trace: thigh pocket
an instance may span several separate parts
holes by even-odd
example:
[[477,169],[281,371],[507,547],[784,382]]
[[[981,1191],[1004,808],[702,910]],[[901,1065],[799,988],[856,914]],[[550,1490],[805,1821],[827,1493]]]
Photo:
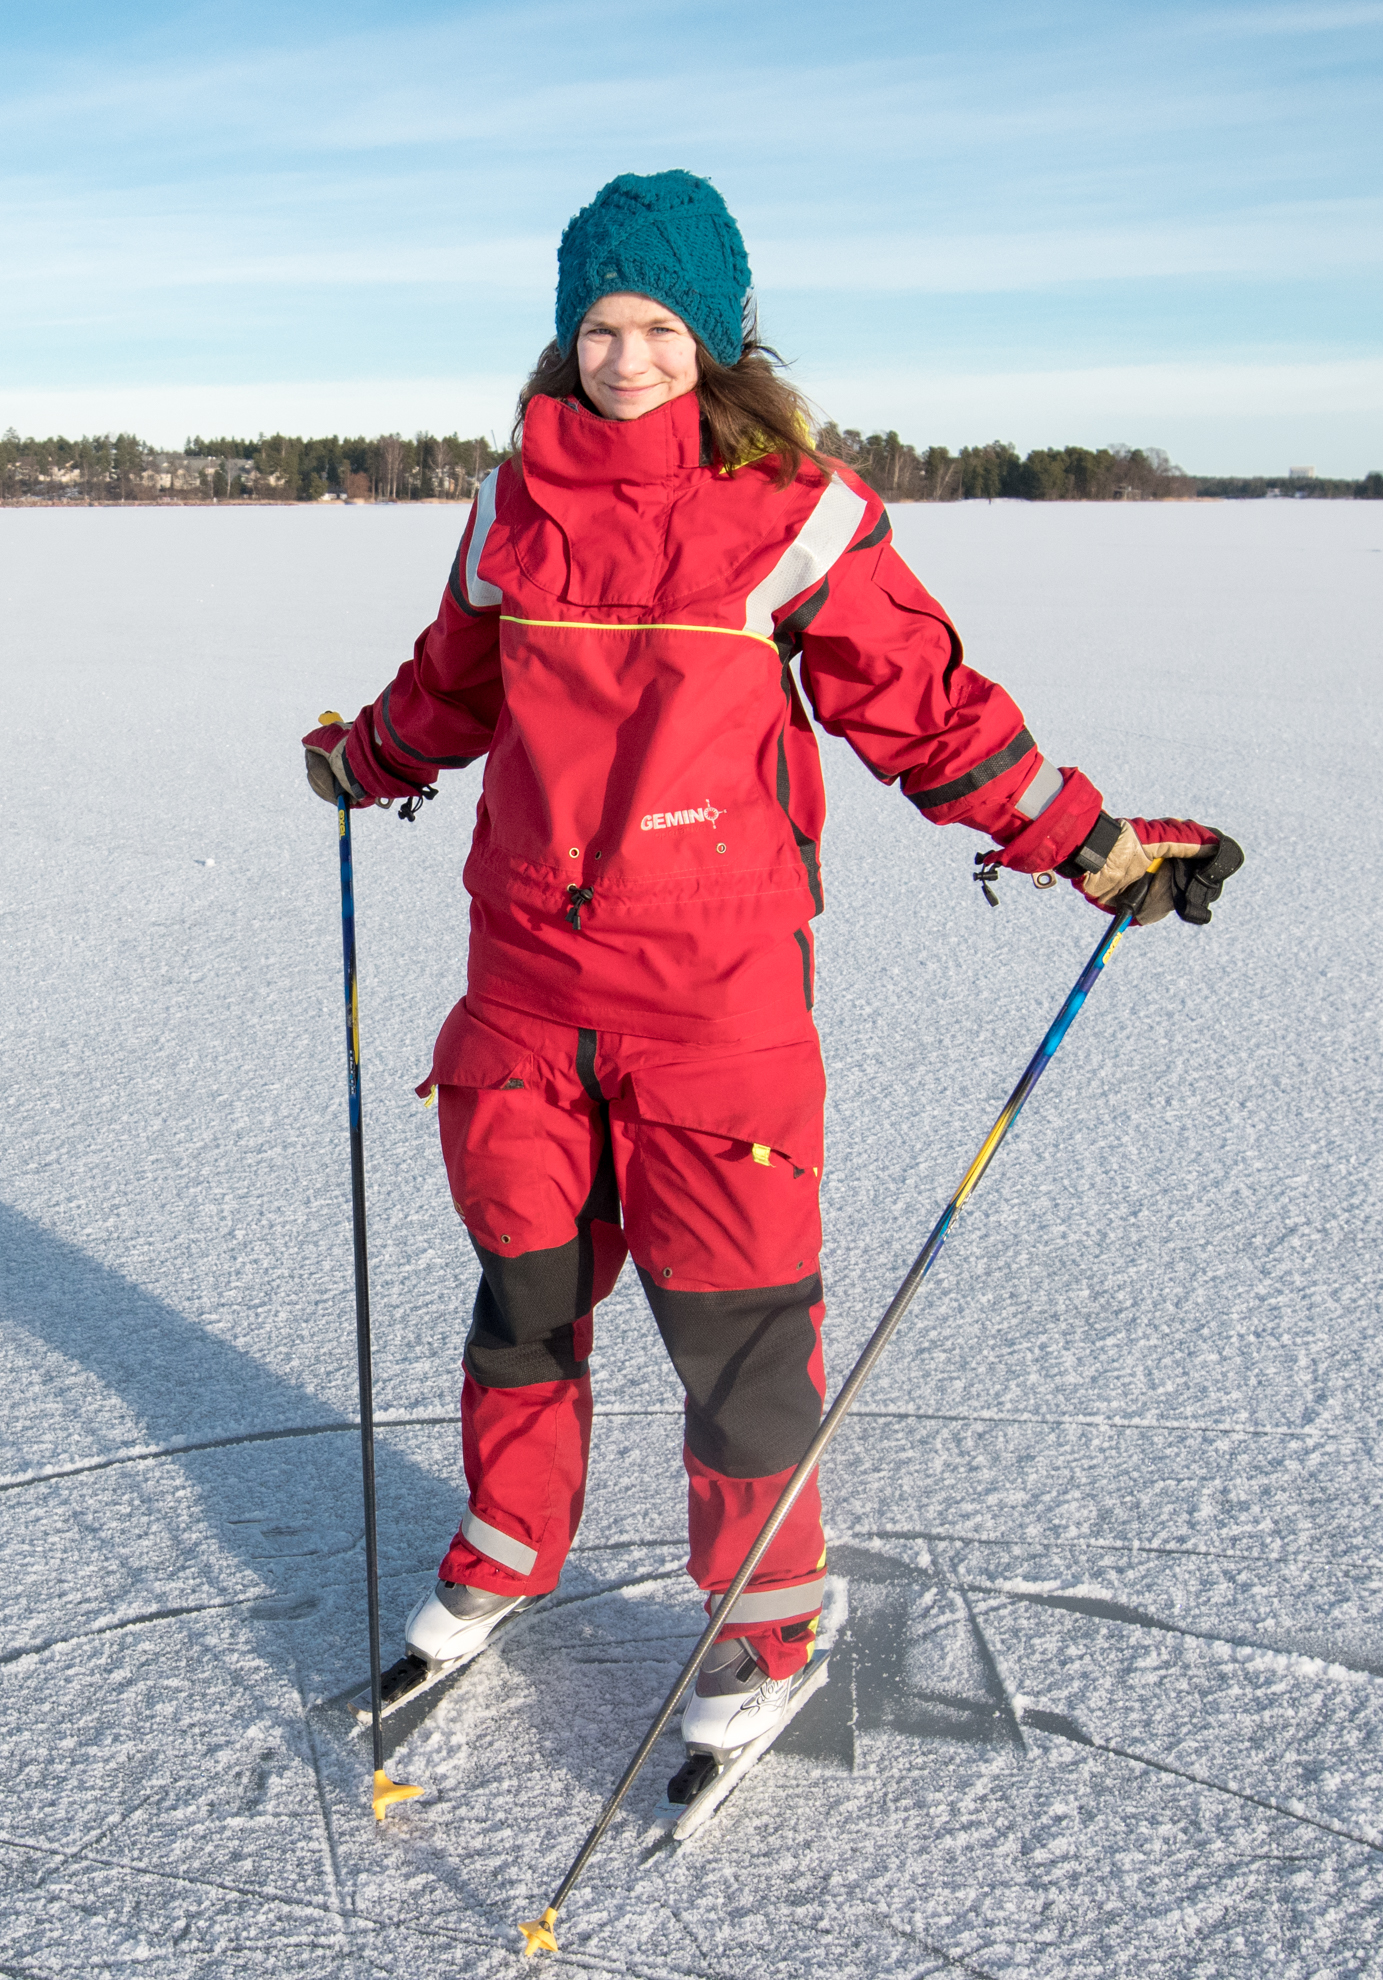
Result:
[[638,1119],[731,1140],[742,1150],[742,1158],[765,1168],[780,1164],[821,1175],[825,1077],[818,1042],[814,1037],[789,1044],[665,1065],[634,1073],[629,1080],[633,1112]]
[[630,1252],[656,1282],[670,1290],[726,1290],[794,1283],[817,1268],[821,1237],[818,1205],[825,1085],[819,1047],[814,1039],[750,1052],[721,1055],[639,1071],[630,1077],[627,1095],[610,1105]]
[[415,1090],[425,1099],[437,1085],[446,1085],[483,1090],[517,1090],[525,1087],[534,1067],[534,1056],[530,1048],[498,1032],[472,1015],[462,1000],[450,1012],[435,1043],[431,1069],[426,1080]]
[[474,1017],[462,1003],[451,1012],[438,1039],[429,1078],[418,1091],[438,1090],[441,1137],[453,1202],[473,1236],[485,1249],[506,1258],[567,1244],[575,1235],[575,1213],[588,1195],[600,1140],[589,1109],[570,1110],[552,1102],[546,1079],[533,1051]]

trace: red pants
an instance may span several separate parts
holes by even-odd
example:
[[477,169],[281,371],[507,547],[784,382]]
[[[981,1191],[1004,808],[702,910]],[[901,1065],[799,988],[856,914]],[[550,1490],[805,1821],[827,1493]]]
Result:
[[[819,1207],[824,1081],[816,1032],[804,1013],[786,1037],[708,1048],[564,1027],[471,996],[451,1013],[433,1056],[442,1141],[452,1193],[483,1267],[465,1358],[462,1422],[469,1509],[439,1571],[445,1579],[499,1592],[546,1592],[555,1586],[581,1517],[590,1449],[592,1309],[611,1289],[630,1254],[686,1393],[684,1459],[689,1479],[690,1573],[709,1598],[725,1590],[819,1423],[824,1389]],[[824,1587],[825,1553],[816,1480],[811,1480],[726,1623],[726,1634],[747,1637],[772,1675],[783,1676],[806,1661]]]

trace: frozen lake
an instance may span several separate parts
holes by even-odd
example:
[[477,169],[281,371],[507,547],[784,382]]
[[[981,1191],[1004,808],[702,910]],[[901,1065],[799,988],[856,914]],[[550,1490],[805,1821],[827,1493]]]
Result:
[[[1048,757],[1085,767],[1115,811],[1193,815],[1232,832],[1249,854],[1206,931],[1166,922],[1125,942],[823,1467],[838,1643],[829,1687],[696,1843],[652,1852],[651,1812],[681,1747],[669,1737],[561,1918],[562,1967],[594,1975],[740,1976],[1314,1976],[1383,1973],[1383,1566],[1379,1551],[1379,895],[1368,846],[1379,773],[1383,504],[1289,503],[1166,506],[964,505],[898,511],[898,545],[960,624],[971,663],[1009,686]],[[3,916],[5,1446],[0,1473],[7,1807],[0,1821],[0,1970],[18,1975],[483,1976],[514,1972],[515,1920],[539,1913],[701,1625],[684,1560],[678,1393],[630,1272],[596,1322],[596,1449],[585,1525],[561,1588],[414,1723],[389,1722],[395,1774],[429,1789],[377,1831],[368,1809],[369,1749],[340,1704],[366,1667],[334,818],[306,789],[297,738],[327,706],[352,712],[383,685],[436,608],[464,511],[0,511],[0,640],[6,713]],[[830,738],[818,1011],[831,1081],[826,1192],[830,1384],[846,1371],[1101,930],[1089,907],[1010,877],[994,913],[969,881],[974,835],[933,830]],[[465,975],[464,857],[480,775],[454,772],[415,829],[367,815],[355,827],[387,1646],[434,1570],[463,1504],[454,1404],[475,1272],[414,1085]]]

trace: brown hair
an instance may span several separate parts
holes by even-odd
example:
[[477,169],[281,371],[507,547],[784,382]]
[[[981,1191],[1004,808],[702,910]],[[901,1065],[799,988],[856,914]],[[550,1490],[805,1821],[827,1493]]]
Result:
[[[747,341],[738,361],[730,367],[718,363],[695,334],[698,380],[695,388],[712,459],[728,473],[769,455],[778,458],[777,485],[786,487],[795,477],[804,458],[820,460],[810,440],[812,425],[806,399],[774,368],[782,362],[776,351],[754,339]],[[510,443],[516,454],[520,447],[524,415],[531,399],[540,396],[575,400],[589,411],[596,411],[581,384],[576,345],[565,356],[556,340],[543,350],[520,395]]]

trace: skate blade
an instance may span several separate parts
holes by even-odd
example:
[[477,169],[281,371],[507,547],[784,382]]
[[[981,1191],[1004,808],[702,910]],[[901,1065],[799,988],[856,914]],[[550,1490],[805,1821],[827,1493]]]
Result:
[[[433,1669],[422,1659],[408,1653],[383,1674],[382,1685],[381,1720],[385,1719],[404,1705],[419,1697],[465,1666],[465,1659]],[[367,1685],[349,1700],[349,1709],[359,1724],[368,1728],[372,1723],[372,1689]]]
[[[511,1622],[532,1607],[536,1597],[518,1602],[468,1656],[435,1665],[409,1651],[382,1675],[381,1720],[467,1667],[488,1649]],[[371,1691],[368,1684],[349,1700],[349,1709],[362,1726],[371,1726],[373,1721]]]
[[810,1699],[826,1682],[829,1672],[829,1654],[816,1660],[818,1664],[801,1687],[782,1720],[769,1732],[750,1742],[721,1767],[706,1786],[688,1804],[672,1803],[664,1799],[655,1812],[655,1818],[678,1843],[685,1842],[704,1825],[760,1758],[768,1751]]

